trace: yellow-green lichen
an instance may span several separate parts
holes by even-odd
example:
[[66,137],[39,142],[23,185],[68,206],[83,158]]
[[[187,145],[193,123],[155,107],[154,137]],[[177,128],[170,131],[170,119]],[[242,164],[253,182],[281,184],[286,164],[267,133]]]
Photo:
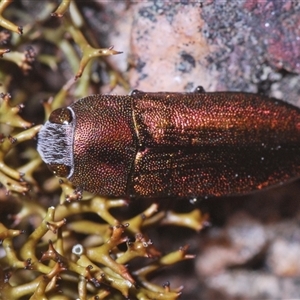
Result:
[[[124,298],[153,299],[176,299],[180,296],[182,287],[174,288],[168,283],[158,285],[149,280],[161,269],[187,259],[192,259],[193,255],[188,254],[188,247],[184,246],[178,250],[170,249],[170,253],[163,255],[151,238],[148,229],[156,229],[162,226],[180,226],[199,231],[208,219],[196,209],[188,213],[177,213],[171,208],[164,208],[153,202],[134,215],[121,216],[125,210],[130,211],[133,204],[123,199],[109,199],[81,192],[64,179],[59,180],[50,175],[37,153],[32,142],[36,137],[41,125],[48,116],[53,109],[66,105],[75,99],[88,95],[96,84],[93,80],[96,66],[99,61],[108,75],[108,85],[122,84],[128,90],[127,82],[117,69],[112,68],[103,56],[118,54],[112,47],[104,48],[99,46],[91,33],[84,16],[75,1],[62,1],[56,10],[54,4],[49,1],[35,2],[35,6],[31,6],[33,1],[25,2],[23,10],[12,1],[1,0],[0,5],[0,26],[5,28],[0,34],[0,45],[5,45],[0,51],[0,134],[0,221],[1,256],[0,261],[0,299],[120,299]],[[138,258],[142,258],[141,263],[134,263]]]

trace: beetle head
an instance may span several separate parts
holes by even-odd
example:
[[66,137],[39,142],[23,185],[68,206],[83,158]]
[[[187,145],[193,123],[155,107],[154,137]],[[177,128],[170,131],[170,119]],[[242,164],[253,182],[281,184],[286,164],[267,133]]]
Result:
[[40,155],[51,171],[57,176],[71,178],[73,171],[73,142],[75,122],[74,113],[71,108],[61,108],[53,111],[50,116],[48,121],[44,125],[40,131],[38,137],[38,145],[37,149]]

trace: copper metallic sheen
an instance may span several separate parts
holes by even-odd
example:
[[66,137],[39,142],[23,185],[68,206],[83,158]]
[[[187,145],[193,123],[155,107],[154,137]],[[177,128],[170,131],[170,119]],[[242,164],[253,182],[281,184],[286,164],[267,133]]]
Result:
[[94,95],[81,99],[67,108],[73,113],[54,113],[69,118],[73,129],[72,172],[69,178],[77,187],[105,196],[143,198],[159,198],[172,197],[185,198],[242,194],[279,184],[298,177],[300,173],[300,109],[284,102],[252,94],[224,92],[214,93],[147,93],[135,91],[131,96],[122,96]]

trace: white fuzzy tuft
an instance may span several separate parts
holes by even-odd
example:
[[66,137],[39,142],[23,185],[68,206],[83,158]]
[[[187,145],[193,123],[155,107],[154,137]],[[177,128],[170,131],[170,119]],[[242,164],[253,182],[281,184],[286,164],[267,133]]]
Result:
[[63,164],[69,166],[73,169],[73,129],[74,124],[57,124],[47,121],[41,129],[38,135],[38,142],[37,149],[44,162],[47,164]]

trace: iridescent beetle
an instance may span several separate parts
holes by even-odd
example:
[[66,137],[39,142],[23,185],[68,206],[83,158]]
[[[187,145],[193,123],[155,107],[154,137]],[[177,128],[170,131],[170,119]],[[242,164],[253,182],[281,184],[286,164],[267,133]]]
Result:
[[38,151],[45,162],[57,176],[66,177],[76,186],[82,189],[105,196],[135,198],[163,198],[167,197],[188,198],[242,194],[279,184],[300,177],[300,109],[284,102],[253,94],[234,92],[205,93],[200,86],[194,93],[171,93],[167,92],[147,93],[136,90],[129,96],[93,95],[79,100],[68,107],[54,110],[38,135]]

